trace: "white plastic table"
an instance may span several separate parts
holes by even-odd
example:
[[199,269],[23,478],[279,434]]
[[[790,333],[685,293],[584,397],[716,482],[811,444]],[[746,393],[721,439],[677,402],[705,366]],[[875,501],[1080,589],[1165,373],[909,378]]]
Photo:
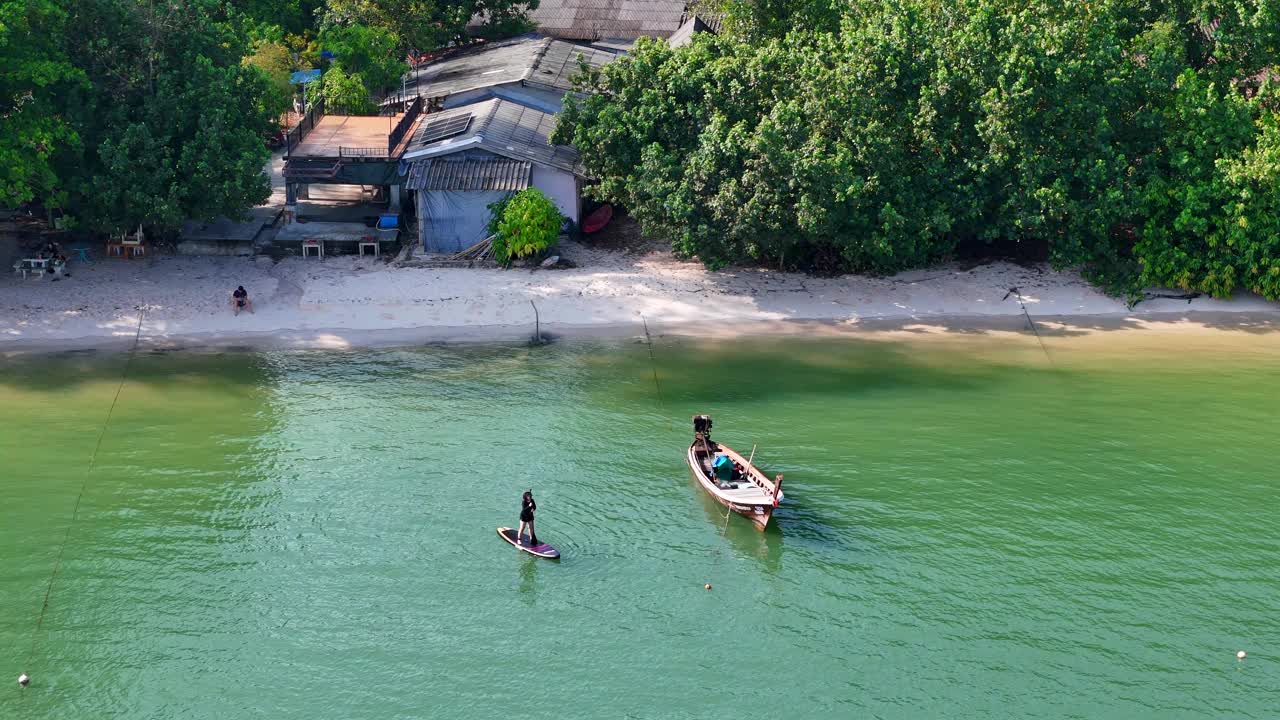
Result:
[[20,261],[13,266],[16,273],[21,273],[25,280],[30,272],[39,271],[39,276],[43,276],[52,261],[52,258],[27,258]]

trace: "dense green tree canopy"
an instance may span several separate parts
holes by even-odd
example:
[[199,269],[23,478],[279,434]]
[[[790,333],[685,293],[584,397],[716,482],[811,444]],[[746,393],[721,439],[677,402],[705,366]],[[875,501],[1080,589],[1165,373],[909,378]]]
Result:
[[289,109],[294,93],[294,87],[291,82],[292,71],[295,65],[286,46],[278,42],[258,41],[253,54],[244,58],[243,63],[258,70],[267,82],[269,90],[268,94],[261,102],[277,116]]
[[60,97],[69,87],[82,81],[83,76],[71,63],[62,44],[66,15],[52,0],[0,0],[0,207],[14,207],[40,197],[50,204],[57,204],[62,192],[53,162],[56,155],[76,145],[78,139],[73,127],[63,117]]
[[333,67],[323,75],[322,80],[319,84],[319,89],[324,99],[327,113],[349,115],[373,115],[377,108],[370,98],[363,79],[359,74],[349,74],[343,71],[341,67]]
[[465,38],[469,35],[468,24],[483,19],[489,33],[512,33],[524,29],[523,12],[537,6],[537,0],[448,0],[441,2],[433,0],[327,0],[324,12],[324,22],[330,26],[364,25],[386,31],[399,40],[398,48],[402,54],[409,51],[429,52]]
[[1280,61],[1280,2],[1030,2],[1009,0],[897,1],[858,0],[838,10],[814,1],[731,5],[729,37],[704,36],[676,51],[659,42],[641,42],[630,56],[586,77],[586,98],[567,103],[555,139],[579,147],[599,197],[626,205],[649,232],[674,238],[677,249],[713,265],[745,260],[828,271],[892,272],[950,256],[960,248],[998,247],[1082,267],[1108,283],[1175,285],[1222,295],[1241,285],[1280,297],[1280,256],[1275,218],[1277,103],[1265,71]]
[[133,0],[81,0],[69,16],[69,34],[81,44],[77,59],[90,81],[68,98],[68,112],[82,139],[83,152],[67,156],[61,171],[71,194],[70,211],[90,228],[105,231],[131,229],[139,224],[163,230],[176,229],[186,218],[209,219],[222,215],[236,216],[269,196],[269,184],[263,170],[268,154],[263,141],[274,127],[270,86],[262,73],[241,63],[249,48],[231,25],[218,19],[219,6],[214,0],[164,4]]
[[296,91],[289,78],[292,71],[322,66],[322,48],[336,56],[321,87],[332,109],[361,113],[374,111],[376,96],[399,85],[407,50],[430,51],[467,37],[469,22],[484,20],[483,33],[521,28],[525,0],[189,0],[157,3],[145,0],[0,0],[0,207],[33,202],[64,208],[83,229],[108,233],[142,226],[170,232],[185,220],[239,215],[268,196],[265,141]]
[[334,66],[352,74],[359,75],[369,91],[374,93],[398,86],[402,75],[408,68],[404,53],[398,48],[397,37],[390,31],[384,28],[361,25],[342,25],[325,28],[320,37],[322,46],[335,55]]
[[261,28],[278,28],[282,34],[302,34],[313,28],[317,18],[323,11],[325,0],[225,0],[228,11],[242,16]]

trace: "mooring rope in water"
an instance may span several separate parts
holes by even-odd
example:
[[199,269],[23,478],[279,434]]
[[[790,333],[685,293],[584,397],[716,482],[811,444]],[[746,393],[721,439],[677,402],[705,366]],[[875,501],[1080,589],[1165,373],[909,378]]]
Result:
[[[725,519],[720,536],[722,540],[726,536],[727,532],[727,527],[729,523],[729,520],[733,513],[733,509],[731,506],[727,508]],[[719,550],[719,546],[717,549]]]
[[[663,398],[656,366],[656,362],[653,349],[653,342],[647,325],[647,321],[642,314],[641,317],[644,329],[653,378],[657,394],[657,398],[660,410],[665,414],[665,405]],[[670,428],[671,422],[669,416],[668,421]]]
[[[722,529],[713,553],[713,557],[710,569],[708,575],[718,577],[722,558],[724,553],[723,545],[727,532],[729,521],[734,512],[731,505],[726,508],[726,513]],[[712,586],[709,580],[704,583],[705,590],[711,590]]]
[[[656,360],[654,355],[652,338],[647,325],[647,320],[641,314],[650,361],[659,407],[665,413],[665,404],[663,400],[659,378],[656,367]],[[715,574],[718,570],[723,551],[722,545],[727,532],[729,521],[734,512],[731,504],[726,510],[725,518],[717,545],[714,551],[714,555],[710,574]],[[707,582],[705,586],[706,590],[711,590],[711,583]],[[669,428],[671,425],[670,418],[668,417]]]
[[118,386],[99,434],[82,480],[82,484],[73,506],[73,511],[56,558],[46,590],[36,624],[34,628],[27,663],[33,660],[39,634],[48,608],[52,590],[56,581],[73,526],[78,517],[78,512],[99,452],[129,372],[130,366],[136,354],[145,315],[145,304],[138,305],[139,315],[134,342],[127,357]]
[[1011,295],[1015,295],[1026,318],[1040,346],[1050,365],[1053,365],[1053,359],[1048,351],[1044,341],[1040,335],[1036,325],[1022,299],[1022,295],[1017,287],[1011,287],[1002,300],[1006,300]]

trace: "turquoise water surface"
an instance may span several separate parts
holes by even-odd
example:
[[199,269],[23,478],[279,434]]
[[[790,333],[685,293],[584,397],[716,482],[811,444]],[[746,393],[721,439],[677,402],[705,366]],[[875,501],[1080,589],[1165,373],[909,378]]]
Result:
[[[1133,349],[1121,333],[1111,340],[1050,339],[1053,363],[1024,338],[976,336],[947,342],[766,339],[707,344],[664,338],[655,347],[657,386],[646,346],[627,340],[579,340],[538,348],[502,345],[332,352],[138,353],[90,472],[89,462],[128,356],[102,352],[4,359],[0,444],[5,500],[0,510],[0,666],[10,679],[0,698],[3,718],[967,718],[1275,718],[1280,711],[1280,518],[1274,457],[1280,354],[1269,337],[1237,341],[1220,352],[1188,352],[1175,341]],[[714,416],[716,436],[786,478],[787,502],[766,534],[720,512],[689,479],[682,456],[694,412]],[[520,492],[531,486],[539,500],[538,535],[564,552],[560,562],[537,560],[500,541],[493,527],[516,523]],[[24,670],[34,678],[24,691],[13,680]]]

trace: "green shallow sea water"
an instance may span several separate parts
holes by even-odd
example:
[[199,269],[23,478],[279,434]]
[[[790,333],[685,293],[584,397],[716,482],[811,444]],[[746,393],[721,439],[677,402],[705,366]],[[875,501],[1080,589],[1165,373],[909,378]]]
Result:
[[[1277,497],[1275,408],[1280,397],[1280,345],[1267,335],[1192,346],[1175,336],[1150,343],[1138,331],[1091,339],[1050,337],[1051,363],[1029,337],[975,335],[951,340],[658,340],[653,354],[634,340],[575,340],[540,348],[494,345],[330,352],[138,353],[90,472],[85,475],[127,355],[80,353],[0,359],[0,563],[0,718],[268,718],[275,720],[334,718],[1273,718],[1280,714],[1280,502]],[[713,414],[716,437],[784,476],[787,500],[766,534],[720,512],[690,480],[682,458],[694,412]],[[493,528],[516,523],[520,491],[535,489],[540,537],[561,547],[562,561],[537,560],[502,543]],[[24,691],[14,681],[22,670],[34,678]]]

